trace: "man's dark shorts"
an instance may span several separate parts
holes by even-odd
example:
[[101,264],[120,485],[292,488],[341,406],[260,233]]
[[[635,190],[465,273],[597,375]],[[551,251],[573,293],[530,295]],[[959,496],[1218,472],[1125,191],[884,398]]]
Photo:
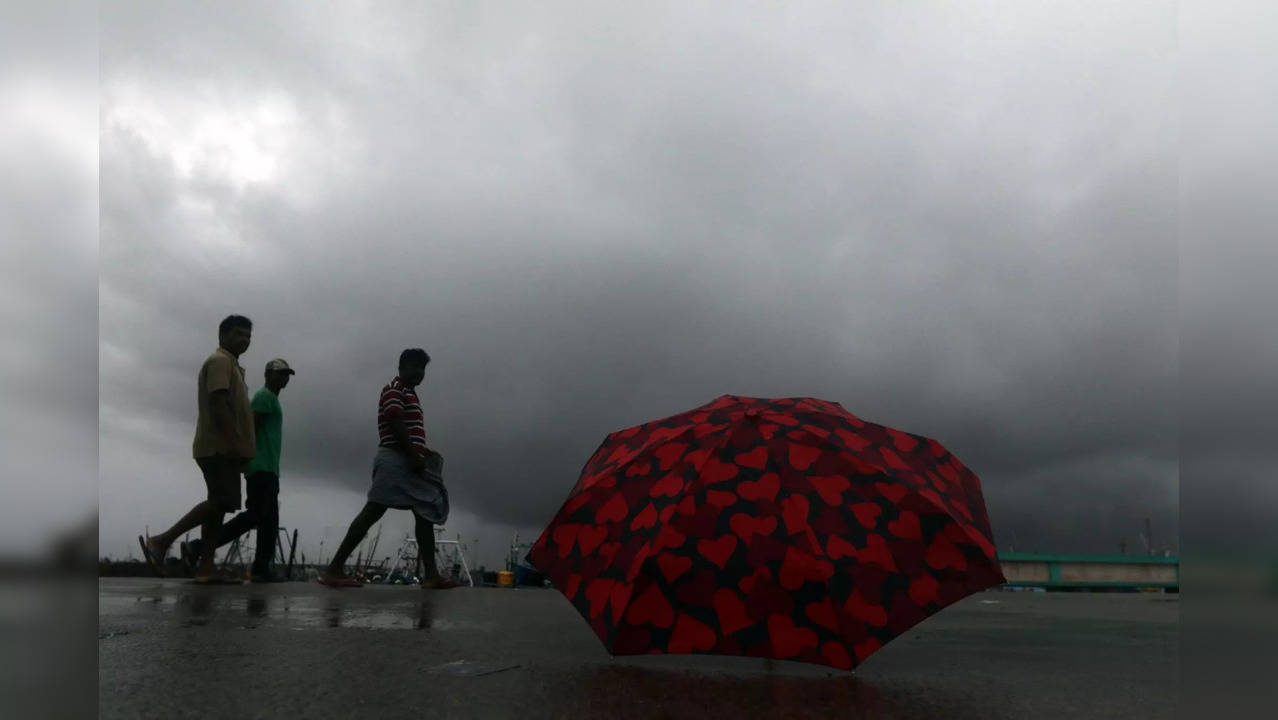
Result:
[[223,456],[196,458],[205,480],[208,492],[208,500],[224,512],[228,513],[238,511],[241,506],[241,489],[240,476],[246,461],[242,459]]

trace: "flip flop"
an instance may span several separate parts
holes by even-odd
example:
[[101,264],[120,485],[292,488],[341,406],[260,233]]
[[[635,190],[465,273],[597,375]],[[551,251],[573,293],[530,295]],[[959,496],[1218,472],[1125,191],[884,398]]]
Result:
[[331,576],[325,573],[321,573],[316,580],[320,583],[327,586],[336,588],[349,587],[362,587],[363,583],[353,578],[343,576],[339,577]]
[[163,558],[156,559],[152,553],[147,538],[140,534],[137,538],[145,560],[147,564],[157,576],[162,578],[166,576],[163,569]]

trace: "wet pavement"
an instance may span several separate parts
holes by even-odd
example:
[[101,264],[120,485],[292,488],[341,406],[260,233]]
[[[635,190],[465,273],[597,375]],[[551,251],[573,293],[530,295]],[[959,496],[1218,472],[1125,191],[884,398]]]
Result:
[[238,718],[432,718],[948,718],[1172,718],[1176,712],[1179,596],[1095,594],[985,593],[963,600],[889,644],[851,674],[798,663],[706,656],[611,658],[565,599],[554,590],[481,588],[431,592],[401,585],[335,590],[312,583],[199,587],[180,580],[110,578],[99,581],[99,716],[105,718],[233,717]]

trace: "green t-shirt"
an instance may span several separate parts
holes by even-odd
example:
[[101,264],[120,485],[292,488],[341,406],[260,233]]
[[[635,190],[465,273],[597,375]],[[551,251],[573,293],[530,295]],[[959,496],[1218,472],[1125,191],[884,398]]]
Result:
[[277,395],[264,387],[256,392],[252,399],[251,405],[253,413],[266,416],[262,422],[256,423],[256,455],[244,470],[246,475],[256,472],[269,472],[278,476],[282,441],[282,407]]

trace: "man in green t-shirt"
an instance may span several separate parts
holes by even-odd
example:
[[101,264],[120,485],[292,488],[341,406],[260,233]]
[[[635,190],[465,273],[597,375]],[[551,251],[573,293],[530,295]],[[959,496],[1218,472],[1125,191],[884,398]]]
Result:
[[[265,370],[265,386],[257,391],[251,400],[256,438],[256,454],[244,469],[246,492],[245,510],[223,525],[217,537],[217,548],[256,528],[257,535],[250,579],[254,582],[275,582],[283,580],[270,572],[278,530],[278,505],[280,458],[282,443],[282,409],[279,396],[295,372],[284,359],[273,359],[267,363]],[[182,558],[190,564],[202,553],[201,539],[181,545]]]

